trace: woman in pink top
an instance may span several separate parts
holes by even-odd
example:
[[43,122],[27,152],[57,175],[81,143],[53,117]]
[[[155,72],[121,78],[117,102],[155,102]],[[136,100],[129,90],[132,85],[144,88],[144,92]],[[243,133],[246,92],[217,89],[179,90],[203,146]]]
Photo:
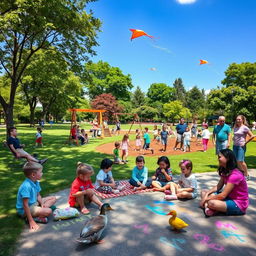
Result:
[[[247,166],[245,162],[245,160],[246,144],[252,140],[255,137],[250,130],[247,125],[246,118],[242,115],[238,115],[236,119],[235,125],[234,128],[233,147],[233,151],[236,157],[238,165],[239,168],[244,171],[244,175],[247,177],[247,181],[250,178],[248,174]],[[247,138],[247,134],[249,137],[248,141]]]
[[205,215],[210,216],[214,215],[219,212],[225,213],[228,215],[241,215],[245,214],[247,207],[248,209],[249,202],[248,187],[243,173],[237,167],[237,161],[234,154],[232,150],[228,149],[222,149],[218,155],[219,165],[218,171],[220,176],[220,180],[216,186],[209,190],[203,190],[201,194],[201,198],[200,206],[205,209]]

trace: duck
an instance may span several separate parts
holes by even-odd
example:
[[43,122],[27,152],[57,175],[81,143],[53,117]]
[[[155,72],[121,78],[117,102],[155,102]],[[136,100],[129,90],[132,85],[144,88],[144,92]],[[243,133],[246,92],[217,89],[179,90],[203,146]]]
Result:
[[104,241],[102,239],[101,241],[101,236],[108,223],[108,219],[106,213],[106,211],[113,210],[110,205],[109,203],[105,203],[101,206],[100,210],[100,214],[97,216],[95,216],[86,221],[81,231],[80,236],[76,241],[80,243],[89,244],[96,242],[94,243],[100,243]]
[[175,210],[171,210],[167,215],[171,215],[173,216],[169,218],[169,223],[171,227],[173,227],[174,230],[180,230],[189,226],[186,222],[181,219],[177,217],[177,212]]

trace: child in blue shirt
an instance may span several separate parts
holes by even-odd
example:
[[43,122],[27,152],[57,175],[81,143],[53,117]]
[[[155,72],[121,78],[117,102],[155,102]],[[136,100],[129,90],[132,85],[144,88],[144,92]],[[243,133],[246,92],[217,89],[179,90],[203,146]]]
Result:
[[39,182],[43,174],[43,168],[41,164],[33,162],[27,162],[23,168],[24,174],[26,178],[19,188],[17,196],[17,200],[16,207],[19,217],[27,218],[31,231],[36,231],[39,227],[35,222],[43,223],[47,223],[48,219],[47,217],[51,214],[53,209],[56,208],[53,204],[57,201],[55,196],[50,196],[43,199],[40,194],[41,188]]
[[148,129],[146,126],[145,131],[143,137],[144,138],[143,153],[144,154],[145,154],[145,150],[149,150],[153,153],[151,154],[154,154],[154,152],[153,148],[150,148],[150,144],[151,140],[150,142],[150,137],[148,133]]
[[136,159],[136,165],[133,169],[132,173],[132,177],[129,181],[129,182],[133,187],[134,185],[134,190],[141,190],[146,189],[146,188],[151,186],[151,182],[152,181],[148,180],[148,168],[144,166],[145,164],[145,160],[143,156],[137,156]]

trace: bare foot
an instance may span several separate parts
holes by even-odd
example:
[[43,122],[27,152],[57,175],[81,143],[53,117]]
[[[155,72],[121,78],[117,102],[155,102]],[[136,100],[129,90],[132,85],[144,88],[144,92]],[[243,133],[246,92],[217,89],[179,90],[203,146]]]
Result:
[[90,213],[90,211],[86,208],[84,207],[81,211],[81,213],[85,215]]

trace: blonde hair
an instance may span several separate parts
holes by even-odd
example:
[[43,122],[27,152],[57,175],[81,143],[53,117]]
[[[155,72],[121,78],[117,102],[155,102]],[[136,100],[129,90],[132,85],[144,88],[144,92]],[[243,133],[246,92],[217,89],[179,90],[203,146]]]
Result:
[[[245,116],[243,115],[239,115],[235,118],[240,117],[241,117],[243,124],[243,125],[248,126],[248,124]],[[234,127],[237,127],[236,122],[235,123]]]
[[78,176],[82,174],[82,175],[86,175],[88,174],[92,175],[94,174],[94,170],[93,170],[92,166],[89,165],[81,162],[78,162],[77,165],[76,173],[77,175]]
[[23,169],[24,175],[27,177],[29,177],[33,174],[31,173],[35,173],[41,169],[43,169],[43,166],[40,164],[36,162],[26,162],[23,167]]

